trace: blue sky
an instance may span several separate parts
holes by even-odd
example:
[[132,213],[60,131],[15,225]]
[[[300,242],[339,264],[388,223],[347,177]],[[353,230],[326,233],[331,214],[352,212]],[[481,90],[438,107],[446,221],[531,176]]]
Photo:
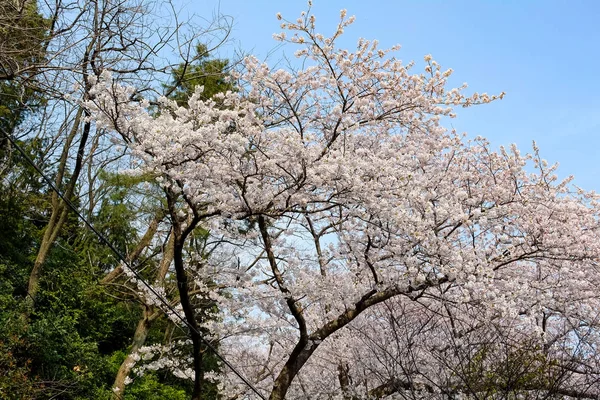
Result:
[[[419,62],[429,52],[444,68],[454,68],[454,84],[467,82],[471,90],[496,94],[504,90],[507,94],[503,101],[469,109],[460,109],[452,124],[459,132],[465,131],[472,137],[479,135],[486,137],[496,146],[516,143],[523,152],[531,150],[532,139],[538,143],[543,159],[560,163],[559,176],[575,175],[575,183],[585,189],[600,191],[600,116],[600,1],[498,1],[489,0],[471,1],[366,1],[314,0],[313,11],[317,18],[317,29],[325,34],[330,33],[339,18],[339,10],[343,8],[356,17],[356,23],[346,31],[341,46],[352,49],[359,37],[379,40],[383,48],[398,43],[403,46],[397,57],[405,61],[414,60]],[[207,0],[185,3],[185,11],[209,18],[217,10],[232,17],[234,25],[231,35],[237,46],[264,59],[279,44],[272,39],[272,34],[280,31],[275,14],[280,11],[286,19],[295,20],[307,6],[306,0],[269,1],[265,0]],[[288,47],[273,52],[269,57],[270,64],[275,64],[281,57],[281,50],[291,56],[295,49]],[[227,56],[228,49],[223,49],[221,56]]]

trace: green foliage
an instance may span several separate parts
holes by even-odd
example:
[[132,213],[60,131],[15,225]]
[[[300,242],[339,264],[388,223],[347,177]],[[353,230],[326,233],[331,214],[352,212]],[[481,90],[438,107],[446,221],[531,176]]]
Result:
[[[60,399],[94,398],[98,389],[110,387],[114,378],[114,372],[110,367],[110,357],[113,352],[126,349],[139,315],[138,309],[107,296],[105,289],[97,285],[98,265],[89,264],[85,253],[77,251],[72,236],[84,236],[85,232],[77,223],[67,225],[49,256],[36,300],[35,311],[27,322],[23,320],[23,309],[28,277],[41,239],[42,229],[49,215],[49,197],[36,172],[31,169],[16,152],[5,160],[4,173],[0,182],[0,294],[0,399],[50,398],[60,393]],[[31,154],[36,154],[39,142],[21,143]]]
[[165,380],[159,378],[158,374],[148,373],[141,377],[137,377],[132,384],[128,386],[124,400],[134,400],[138,399],[151,400],[187,400],[190,396],[188,391],[184,388],[179,387],[173,382],[169,384],[165,384]]
[[[154,214],[162,205],[157,198],[159,189],[149,176],[136,177],[123,174],[103,172],[98,176],[101,182],[98,192],[102,193],[102,197],[95,213],[91,219],[93,225],[121,254],[126,255],[139,240],[146,219],[152,218]],[[105,273],[115,268],[120,262],[110,248],[100,241],[98,237],[90,232],[79,237],[76,247],[76,251],[86,255],[88,262],[98,267],[97,272],[99,279]]]
[[[0,286],[15,296],[24,296],[28,274],[39,244],[42,229],[48,217],[49,199],[46,189],[35,170],[25,162],[20,153],[14,151],[2,161],[0,157],[0,222],[0,264],[4,264],[0,271],[1,282]],[[20,141],[19,145],[35,158],[42,144],[39,140],[26,142]]]
[[44,42],[48,32],[50,21],[41,15],[36,1],[3,0],[0,4],[0,41],[3,45],[4,52],[2,61],[4,72],[15,72],[8,70],[12,63],[13,69],[32,67],[41,62],[44,58]]
[[0,398],[10,400],[33,398],[36,391],[36,384],[30,375],[31,361],[28,355],[29,351],[27,343],[23,336],[25,329],[24,325],[18,314],[22,303],[11,294],[15,291],[14,282],[5,278],[13,268],[9,268],[10,263],[0,257],[0,311],[0,326]]
[[229,90],[234,90],[234,84],[228,80],[227,69],[229,65],[229,60],[210,58],[208,50],[206,46],[202,44],[198,44],[196,50],[196,62],[191,64],[180,64],[172,73],[172,81],[164,87],[171,93],[170,97],[174,100],[181,106],[185,105],[189,97],[194,91],[197,86],[203,86],[202,99],[211,99],[215,94],[225,92]]
[[[43,102],[43,96],[37,91],[34,77],[45,57],[45,49],[44,42],[48,36],[49,21],[39,13],[36,1],[1,0],[0,5],[0,47],[2,51],[0,55],[0,98],[0,129],[6,132],[12,132],[23,120],[27,112]],[[0,145],[0,149],[5,146]]]
[[128,244],[135,243],[137,237],[137,232],[132,223],[137,217],[137,213],[131,204],[126,201],[129,194],[127,188],[121,187],[116,187],[104,197],[97,213],[94,218],[94,227],[98,230],[123,254],[127,253]]
[[[63,241],[53,248],[36,301],[36,309],[22,337],[27,344],[25,351],[30,361],[30,372],[40,382],[44,382],[38,398],[50,397],[59,390],[64,391],[61,399],[94,398],[93,394],[99,388],[110,386],[114,377],[110,368],[109,358],[112,351],[127,346],[127,338],[132,335],[137,313],[120,305],[103,293],[103,288],[99,287],[94,280],[94,274],[82,267],[83,261]],[[126,326],[118,330],[114,326]]]
[[[13,152],[3,158],[0,153],[0,284],[0,399],[25,399],[37,397],[41,389],[38,378],[33,371],[33,349],[28,333],[28,328],[22,318],[23,301],[30,269],[39,244],[41,229],[47,217],[48,197],[38,175],[32,167],[26,164],[19,153]],[[20,145],[33,156],[39,152],[41,145],[40,141],[21,142]]]

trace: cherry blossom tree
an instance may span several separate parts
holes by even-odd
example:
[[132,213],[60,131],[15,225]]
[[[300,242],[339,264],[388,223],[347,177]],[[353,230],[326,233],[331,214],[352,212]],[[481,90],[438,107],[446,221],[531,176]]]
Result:
[[[292,23],[281,18],[284,31],[275,38],[295,46],[303,69],[273,69],[249,56],[235,76],[237,89],[203,100],[200,87],[185,108],[163,98],[157,114],[132,86],[124,86],[106,73],[101,76],[87,105],[98,126],[119,132],[135,161],[132,173],[152,174],[165,187],[176,243],[183,245],[192,230],[199,225],[227,244],[220,254],[198,263],[187,263],[175,254],[174,265],[186,319],[208,331],[228,359],[270,398],[382,398],[396,393],[429,396],[483,393],[489,388],[473,385],[473,368],[497,374],[488,384],[518,392],[590,397],[600,394],[597,363],[598,321],[599,197],[557,179],[556,168],[542,160],[534,144],[533,154],[521,154],[517,148],[494,150],[484,138],[471,139],[443,128],[444,119],[454,117],[455,107],[488,103],[504,95],[465,94],[466,87],[448,88],[450,74],[428,55],[422,72],[392,56],[399,48],[380,50],[376,41],[359,40],[355,52],[337,48],[336,42],[354,19],[343,10],[334,34],[328,38],[315,31],[315,17],[308,11]],[[189,282],[214,282],[201,294],[218,302],[221,318],[197,322]],[[495,354],[506,354],[506,365],[528,364],[538,375],[513,384],[490,366]],[[224,397],[243,398],[252,394],[236,376],[225,371],[219,378]],[[175,361],[171,353],[162,364],[181,370],[186,361]]]

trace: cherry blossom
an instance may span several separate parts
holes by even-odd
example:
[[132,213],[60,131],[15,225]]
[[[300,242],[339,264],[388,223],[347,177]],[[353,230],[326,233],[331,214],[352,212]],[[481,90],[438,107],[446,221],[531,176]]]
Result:
[[[408,390],[426,396],[444,393],[469,393],[469,367],[492,370],[491,360],[514,360],[527,349],[532,365],[548,374],[568,370],[555,389],[559,395],[598,396],[598,320],[600,275],[598,269],[600,238],[598,196],[578,189],[556,177],[556,168],[542,160],[535,145],[531,154],[523,154],[514,146],[495,151],[484,138],[471,139],[442,127],[459,106],[467,107],[499,99],[505,95],[465,94],[466,86],[448,88],[452,70],[445,70],[428,54],[421,72],[415,63],[405,63],[393,56],[400,48],[380,49],[377,42],[360,39],[354,51],[336,48],[336,42],[353,20],[342,10],[339,24],[330,38],[315,32],[315,17],[308,11],[293,23],[278,15],[285,31],[275,37],[296,47],[303,69],[273,69],[251,56],[234,75],[237,89],[203,101],[200,87],[184,108],[165,98],[158,100],[158,112],[131,87],[122,85],[105,72],[92,91],[93,99],[87,104],[96,125],[118,132],[136,164],[131,173],[151,174],[181,201],[177,218],[183,225],[191,218],[230,244],[200,269],[187,266],[189,275],[214,282],[203,293],[218,303],[222,317],[206,321],[203,328],[219,341],[224,355],[270,398],[381,398]],[[219,378],[225,396],[251,396],[247,387],[226,369]],[[194,376],[171,356],[162,365],[177,365],[180,377]],[[533,378],[521,390],[551,390]]]

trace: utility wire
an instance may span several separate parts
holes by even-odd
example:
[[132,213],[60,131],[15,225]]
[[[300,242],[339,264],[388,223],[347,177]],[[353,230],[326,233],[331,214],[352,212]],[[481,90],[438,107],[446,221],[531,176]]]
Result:
[[120,260],[133,274],[133,275],[147,287],[151,293],[157,297],[166,308],[191,330],[198,334],[202,342],[236,375],[257,395],[263,400],[267,400],[236,368],[221,355],[218,352],[214,346],[204,338],[200,332],[195,328],[183,317],[148,283],[139,274],[129,263],[123,254],[83,216],[70,200],[63,195],[53,182],[41,169],[15,140],[13,137],[2,129],[4,135],[26,160],[40,175],[50,187],[84,223]]

